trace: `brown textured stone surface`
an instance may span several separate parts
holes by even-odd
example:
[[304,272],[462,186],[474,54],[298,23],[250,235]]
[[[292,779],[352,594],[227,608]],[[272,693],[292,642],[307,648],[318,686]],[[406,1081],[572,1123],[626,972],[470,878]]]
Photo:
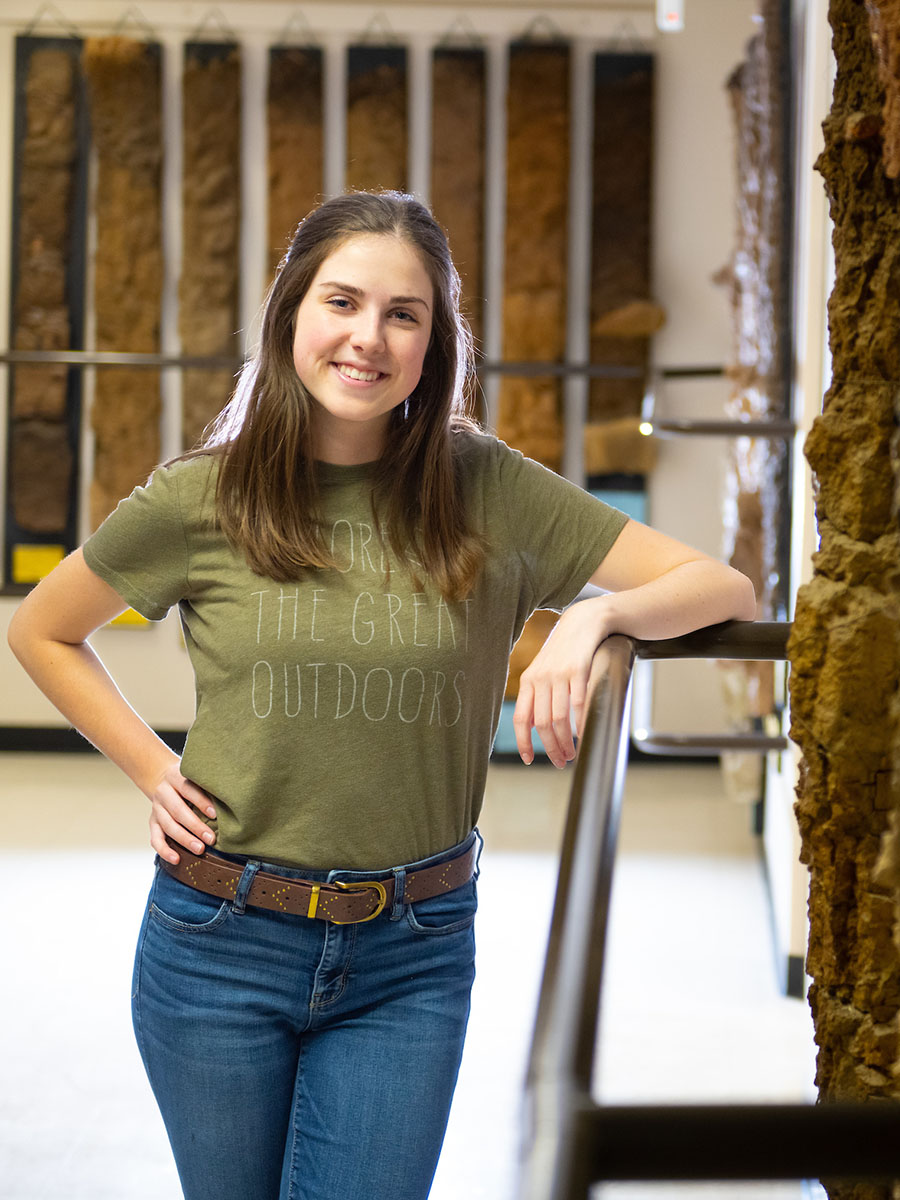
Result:
[[883,159],[886,175],[895,180],[900,174],[900,0],[866,0],[871,32],[875,48],[880,83],[884,91],[884,98],[881,122],[876,122],[873,114],[866,114],[862,125],[871,132],[865,136],[881,132],[883,137]]
[[[186,45],[183,81],[183,226],[182,271],[179,294],[179,329],[183,353],[206,356],[237,355],[237,344],[240,241],[241,89],[241,54],[237,46],[197,43]],[[191,447],[228,399],[234,385],[234,370],[193,368],[184,371],[182,393],[182,439],[185,447]]]
[[[17,275],[13,301],[12,344],[18,350],[61,350],[70,346],[70,310],[67,296],[66,273],[71,251],[71,220],[77,148],[76,113],[77,61],[71,49],[49,46],[30,50],[24,84],[25,127],[18,173],[16,245]],[[14,521],[25,532],[60,532],[66,528],[73,462],[67,434],[67,369],[62,366],[20,366],[11,371],[10,484]]]
[[268,162],[268,278],[272,276],[286,250],[298,222],[321,201],[323,190],[323,168],[322,51],[316,48],[296,47],[274,47],[270,50],[267,102]]
[[[507,103],[507,176],[503,356],[508,361],[561,361],[565,354],[567,221],[569,154],[569,51],[567,46],[522,44],[511,46]],[[502,379],[497,431],[504,440],[554,469],[560,469],[563,439],[560,382],[556,379]]]
[[355,190],[407,189],[407,72],[405,47],[362,45],[348,47],[347,144],[346,187]]
[[[162,155],[160,47],[121,37],[87,39],[82,60],[90,91],[92,139],[96,150],[97,170],[94,200],[97,234],[94,270],[95,341],[98,351],[158,352],[162,277],[160,176]],[[106,367],[97,371],[92,416],[94,436],[94,473],[91,485],[91,525],[96,527],[124,495],[145,478],[159,458],[160,391],[158,371]]]
[[589,412],[592,423],[640,414],[649,352],[649,335],[658,328],[665,314],[650,302],[650,262],[653,95],[653,59],[648,55],[602,53],[595,56],[591,304],[591,362],[638,369],[633,379],[592,379]]
[[[833,381],[806,445],[817,483],[817,512],[821,541],[812,581],[800,589],[790,647],[792,734],[805,754],[796,806],[803,840],[803,859],[810,868],[810,942],[808,968],[814,980],[810,995],[818,1042],[817,1079],[822,1099],[898,1097],[897,1050],[900,973],[896,928],[900,858],[897,771],[900,761],[900,541],[896,500],[898,465],[891,453],[900,396],[900,350],[896,333],[900,319],[900,191],[884,170],[879,139],[847,137],[849,115],[879,112],[882,96],[863,0],[832,0],[830,10],[837,70],[833,107],[825,123],[825,149],[817,164],[826,182],[834,228],[836,278],[829,304]],[[896,1194],[889,1185],[827,1185],[832,1200],[885,1200]]]
[[432,70],[432,124],[431,205],[436,217],[448,234],[454,260],[462,279],[463,307],[478,347],[482,335],[484,298],[483,259],[484,248],[486,59],[485,52],[479,49],[439,49],[434,50]]

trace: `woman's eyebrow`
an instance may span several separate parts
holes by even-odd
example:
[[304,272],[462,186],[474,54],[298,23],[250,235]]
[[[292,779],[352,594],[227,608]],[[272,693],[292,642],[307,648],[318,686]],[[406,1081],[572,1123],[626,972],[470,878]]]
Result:
[[[354,286],[338,281],[322,281],[318,286],[321,288],[332,289],[343,291],[355,296],[361,296],[364,294],[362,290]],[[427,310],[430,306],[423,298],[414,296],[395,296],[390,299],[390,304],[410,304],[415,303],[423,305]]]

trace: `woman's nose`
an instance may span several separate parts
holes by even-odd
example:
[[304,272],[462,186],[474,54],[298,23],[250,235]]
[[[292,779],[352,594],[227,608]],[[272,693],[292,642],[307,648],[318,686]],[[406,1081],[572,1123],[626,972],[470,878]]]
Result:
[[351,340],[355,348],[368,350],[381,348],[384,343],[384,333],[382,320],[380,314],[369,310],[361,310],[354,325]]

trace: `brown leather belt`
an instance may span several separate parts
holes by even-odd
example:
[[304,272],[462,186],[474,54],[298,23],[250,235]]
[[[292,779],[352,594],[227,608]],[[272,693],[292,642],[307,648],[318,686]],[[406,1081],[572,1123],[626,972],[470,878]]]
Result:
[[[279,912],[326,920],[336,924],[362,923],[371,920],[393,904],[395,879],[393,875],[385,879],[322,883],[291,878],[259,870],[255,875],[246,898],[247,904]],[[223,899],[234,899],[244,868],[242,864],[229,861],[209,851],[197,856],[182,846],[168,841],[181,857],[177,865],[160,858],[161,865],[170,875],[189,886]],[[473,876],[477,862],[479,845],[477,837],[470,848],[449,861],[406,874],[402,903],[414,903],[460,887]]]

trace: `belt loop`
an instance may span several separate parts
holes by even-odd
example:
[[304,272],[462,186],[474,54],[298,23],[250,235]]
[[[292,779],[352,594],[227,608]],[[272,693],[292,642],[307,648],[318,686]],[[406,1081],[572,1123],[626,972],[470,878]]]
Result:
[[256,874],[260,868],[260,862],[247,862],[242,873],[237,886],[235,898],[231,910],[238,915],[244,914],[248,895]]
[[400,920],[403,914],[406,873],[405,867],[400,866],[393,869],[394,881],[394,894],[393,903],[390,916],[390,921],[395,921]]
[[482,852],[484,848],[484,840],[479,830],[476,826],[473,831],[478,842],[478,849],[473,874],[473,879],[477,882],[480,872],[480,860]]

